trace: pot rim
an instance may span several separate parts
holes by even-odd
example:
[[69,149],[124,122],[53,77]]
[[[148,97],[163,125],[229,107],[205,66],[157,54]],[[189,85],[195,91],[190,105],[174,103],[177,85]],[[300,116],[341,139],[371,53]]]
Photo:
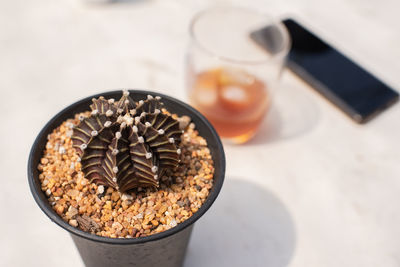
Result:
[[34,174],[33,170],[37,168],[34,164],[34,156],[39,149],[42,155],[44,147],[40,147],[39,143],[43,136],[49,134],[54,128],[52,125],[54,121],[58,119],[73,108],[78,107],[94,98],[101,96],[107,97],[107,96],[120,93],[122,90],[107,91],[103,93],[88,96],[69,105],[63,109],[50,119],[41,130],[35,139],[30,152],[27,166],[29,186],[34,199],[44,213],[55,223],[72,234],[96,242],[120,245],[142,244],[147,242],[159,240],[168,237],[177,233],[196,222],[211,206],[217,197],[223,184],[225,173],[225,155],[222,143],[216,131],[209,121],[198,111],[189,105],[181,101],[170,96],[159,93],[146,90],[134,89],[128,89],[131,94],[139,93],[143,94],[158,95],[165,99],[171,101],[187,110],[187,114],[182,114],[190,116],[193,114],[206,125],[207,130],[210,131],[211,135],[214,140],[216,145],[216,150],[221,150],[221,156],[217,159],[213,157],[213,162],[220,161],[221,165],[220,175],[219,179],[214,179],[213,187],[205,202],[202,205],[191,217],[174,227],[162,232],[143,237],[133,238],[116,238],[104,237],[89,233],[74,227],[70,225],[66,222],[50,207],[49,202],[45,203],[39,194],[45,194],[41,190],[38,192],[35,187],[35,179],[39,179]]

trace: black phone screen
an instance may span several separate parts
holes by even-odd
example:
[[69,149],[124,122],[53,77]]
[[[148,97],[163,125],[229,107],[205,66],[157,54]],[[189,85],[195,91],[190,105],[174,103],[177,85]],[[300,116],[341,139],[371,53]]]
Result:
[[[307,30],[291,19],[288,19],[283,21],[291,36],[292,40],[292,47],[289,53],[288,64],[289,68],[356,121],[361,123],[366,121],[398,99],[398,93],[390,88],[367,71]],[[262,34],[262,30],[258,32]]]

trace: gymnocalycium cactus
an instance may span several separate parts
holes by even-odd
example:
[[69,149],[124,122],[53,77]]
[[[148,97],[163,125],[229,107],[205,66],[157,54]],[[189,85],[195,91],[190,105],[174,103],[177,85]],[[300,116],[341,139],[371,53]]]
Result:
[[158,187],[160,178],[164,175],[166,170],[176,168],[179,163],[181,151],[179,147],[182,131],[179,127],[179,122],[170,115],[162,111],[163,104],[158,96],[155,97],[148,95],[146,100],[141,100],[137,103],[129,97],[129,91],[123,91],[122,97],[118,102],[113,99],[106,100],[103,96],[92,100],[91,113],[89,117],[80,116],[80,124],[74,128],[72,137],[73,145],[81,159],[82,170],[86,178],[95,183],[110,186],[122,192],[139,187]]

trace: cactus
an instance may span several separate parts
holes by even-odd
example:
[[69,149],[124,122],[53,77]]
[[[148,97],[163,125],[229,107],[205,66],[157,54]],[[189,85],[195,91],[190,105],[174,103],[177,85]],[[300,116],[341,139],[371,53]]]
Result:
[[95,183],[113,187],[121,192],[125,192],[131,189],[141,187],[158,187],[160,179],[165,173],[167,169],[174,169],[179,165],[181,151],[179,147],[182,131],[179,126],[179,122],[166,113],[162,111],[163,104],[160,97],[155,97],[148,95],[147,99],[135,103],[129,96],[129,91],[124,91],[120,101],[106,100],[103,96],[92,100],[90,117],[79,116],[80,124],[74,128],[72,137],[73,145],[81,160],[82,170],[86,178]]

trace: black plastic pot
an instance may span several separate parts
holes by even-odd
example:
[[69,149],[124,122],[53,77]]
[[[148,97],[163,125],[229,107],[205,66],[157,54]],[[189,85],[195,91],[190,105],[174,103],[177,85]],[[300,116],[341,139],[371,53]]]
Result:
[[134,238],[106,238],[85,232],[68,224],[59,217],[51,207],[45,195],[41,190],[41,185],[37,168],[47,141],[47,135],[67,119],[73,117],[76,113],[88,110],[92,98],[101,96],[118,99],[123,91],[113,91],[87,97],[69,106],[60,112],[48,122],[38,135],[32,147],[28,162],[28,178],[31,191],[35,200],[44,213],[54,222],[70,233],[86,266],[161,266],[165,267],[174,266],[181,266],[183,262],[193,225],[210,207],[221,190],[225,173],[225,158],[222,144],[216,132],[209,122],[197,111],[190,106],[178,100],[168,96],[152,92],[140,90],[130,90],[130,96],[136,101],[146,98],[147,94],[160,95],[168,110],[179,115],[187,115],[191,117],[201,135],[207,140],[214,162],[215,169],[214,184],[207,199],[200,209],[187,220],[168,230],[160,233],[144,237]]

